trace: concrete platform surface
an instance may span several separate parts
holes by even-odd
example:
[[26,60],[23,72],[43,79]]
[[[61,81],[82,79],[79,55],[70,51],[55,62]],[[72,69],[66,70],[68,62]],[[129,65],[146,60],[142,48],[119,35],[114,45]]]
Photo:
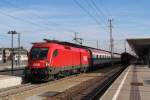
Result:
[[109,88],[100,99],[101,100],[150,100],[150,68],[147,67],[149,66],[143,65],[130,65],[117,79]]
[[14,76],[4,75],[0,75],[0,89],[4,88],[13,87],[11,86],[21,85],[22,81],[22,79],[23,78]]

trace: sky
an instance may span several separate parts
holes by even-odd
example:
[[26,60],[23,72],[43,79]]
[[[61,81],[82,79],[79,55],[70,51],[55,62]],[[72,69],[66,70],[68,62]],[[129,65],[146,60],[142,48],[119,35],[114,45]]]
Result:
[[[0,47],[11,47],[11,36],[6,32],[13,30],[17,31],[17,32],[21,33],[21,45],[29,50],[32,45],[31,43],[36,42],[41,42],[45,38],[50,39],[54,39],[62,41],[75,42],[72,41],[74,37],[74,33],[77,32],[77,36],[84,39],[83,44],[92,47],[96,47],[97,39],[99,44],[99,48],[109,50],[109,26],[108,19],[113,19],[112,22],[113,40],[114,38],[114,52],[124,52],[124,40],[128,38],[146,38],[150,37],[150,12],[149,14],[150,5],[149,7],[150,1],[148,0],[0,0]],[[14,45],[17,46],[17,34],[14,37]],[[127,46],[128,50],[131,49]]]

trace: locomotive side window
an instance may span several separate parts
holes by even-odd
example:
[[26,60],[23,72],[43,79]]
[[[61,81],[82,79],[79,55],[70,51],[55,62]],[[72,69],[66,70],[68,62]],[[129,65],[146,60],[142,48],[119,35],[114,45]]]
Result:
[[56,57],[58,54],[58,50],[56,49],[53,53],[53,57]]
[[46,59],[47,57],[48,52],[48,48],[33,48],[31,51],[31,58],[34,59]]

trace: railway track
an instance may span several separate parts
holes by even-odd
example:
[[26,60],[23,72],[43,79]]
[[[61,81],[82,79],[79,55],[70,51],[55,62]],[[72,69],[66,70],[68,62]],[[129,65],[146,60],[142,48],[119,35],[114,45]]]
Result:
[[1,100],[5,99],[4,100],[6,99],[10,97],[11,96],[19,95],[20,94],[26,91],[28,91],[38,88],[49,85],[51,82],[47,82],[47,83],[38,84],[34,84],[28,83],[17,86],[12,87],[4,89],[1,89],[0,92],[0,99],[3,99]]
[[[24,73],[25,68],[16,68],[13,70],[13,74],[12,75],[12,70],[11,69],[1,70],[0,71],[0,75],[13,76],[22,77],[24,79],[25,76]],[[23,83],[26,83],[28,81],[26,80],[25,79]]]
[[44,83],[40,84],[42,83],[34,83],[36,84],[28,83],[17,86],[10,87],[8,88],[0,89],[0,100],[2,99],[3,100],[8,99],[10,97],[18,95],[24,92],[39,88],[48,86],[50,84],[54,82],[61,81],[63,81],[65,78],[66,80],[72,78],[70,77],[74,77],[78,75],[73,75],[68,77],[67,77],[59,79],[60,80],[51,81]]
[[[82,99],[89,100],[89,99],[86,98],[91,98],[90,100],[92,100],[94,98],[99,97],[99,94],[103,92],[100,92],[105,90],[104,89],[107,89],[105,88],[103,89],[100,91],[96,91],[99,90],[100,84],[98,83],[103,81],[101,80],[105,80],[106,82],[105,78],[107,78],[113,74],[117,72],[115,71],[121,70],[117,68],[112,70],[107,73],[104,74],[106,75],[99,76],[95,76],[89,80],[85,81],[81,83],[76,86],[74,86],[61,93],[59,93],[55,96],[49,97],[46,99],[52,99],[52,100],[57,98],[57,100],[70,100],[73,99],[78,100]],[[46,89],[48,87],[52,84],[59,83],[62,81],[63,84],[65,80],[67,81],[72,79],[73,77],[80,78],[81,76],[83,77],[85,75],[87,77],[93,77],[92,75],[88,74],[78,74],[80,75],[73,75],[68,77],[62,78],[58,80],[48,82],[40,84],[33,84],[29,83],[18,86],[13,87],[5,89],[0,90],[0,99],[4,100],[10,98],[8,99],[15,97],[19,97],[17,96],[23,95],[27,92],[29,92],[33,93],[33,91],[43,90],[41,89],[45,88]],[[92,93],[92,92],[96,93],[94,96]],[[94,85],[96,87],[90,86],[94,84]],[[107,87],[106,85],[105,87]],[[58,98],[59,96],[59,99]]]
[[105,92],[109,87],[115,80],[124,70],[126,68],[122,68],[116,72],[115,73],[108,76],[108,78],[104,79],[104,80],[101,84],[97,84],[97,87],[86,96],[82,99],[87,100],[98,100]]
[[35,85],[28,83],[26,84],[21,85],[13,87],[12,87],[5,89],[0,90],[0,99],[3,99],[1,100],[6,99],[8,98],[8,97],[13,95],[17,95],[25,91],[27,91],[38,87],[41,85]]
[[[21,67],[23,68],[14,68],[13,72],[14,71],[25,70],[25,67]],[[5,70],[0,70],[0,72],[11,72],[13,70],[11,69],[3,69]]]
[[119,69],[115,69],[109,72],[102,76],[98,77],[94,78],[96,79],[89,80],[80,84],[80,85],[74,87],[60,94],[53,97],[51,97],[46,99],[63,100],[98,100],[103,94],[107,89],[113,82],[121,73],[125,68],[121,67]]

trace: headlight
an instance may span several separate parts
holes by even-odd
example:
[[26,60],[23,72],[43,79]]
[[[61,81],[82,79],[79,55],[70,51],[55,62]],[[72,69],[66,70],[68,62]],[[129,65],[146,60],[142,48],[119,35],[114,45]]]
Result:
[[45,66],[48,67],[50,66],[50,62],[48,61],[46,61]]

